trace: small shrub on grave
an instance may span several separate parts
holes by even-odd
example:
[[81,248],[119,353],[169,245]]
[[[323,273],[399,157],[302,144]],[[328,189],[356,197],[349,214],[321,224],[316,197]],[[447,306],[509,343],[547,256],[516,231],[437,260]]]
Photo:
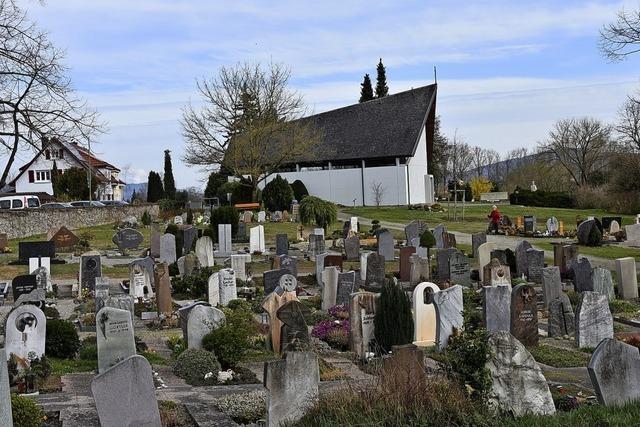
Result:
[[149,226],[152,222],[152,220],[151,216],[147,210],[145,210],[142,215],[141,218],[141,223],[145,226]]
[[325,342],[335,349],[342,351],[346,350],[348,348],[349,326],[349,320],[343,320],[327,319],[329,320],[324,320],[315,325],[312,330],[311,335]]
[[609,304],[610,309],[612,314],[621,313],[631,314],[636,313],[640,310],[640,305],[629,300],[615,299],[617,300],[612,300]]
[[421,247],[430,248],[434,247],[436,244],[436,240],[432,232],[428,229],[426,229],[420,236],[420,245]]
[[47,356],[43,356],[40,358],[30,359],[30,367],[29,372],[37,377],[41,382],[50,376],[52,369],[51,365]]
[[134,336],[134,339],[137,353],[138,352],[144,352],[148,350],[148,346],[142,339],[137,336]]
[[380,296],[377,301],[376,311],[374,319],[374,330],[376,342],[384,352],[389,352],[394,345],[401,345],[411,343],[413,339],[414,326],[411,309],[411,305],[408,295],[391,279],[387,279],[382,287]]
[[86,231],[79,234],[78,235],[78,246],[79,246],[83,248],[89,248],[92,240],[96,237],[95,236],[94,234],[88,231]]
[[229,303],[229,306],[223,309],[226,319],[224,324],[203,337],[202,344],[203,348],[215,353],[222,366],[223,369],[233,369],[240,362],[251,346],[251,337],[256,333],[257,329],[256,324],[253,317],[253,313],[249,304],[241,300],[234,300]]
[[475,330],[483,327],[482,304],[482,298],[481,294],[471,289],[463,288],[463,312],[464,326],[465,330]]
[[231,224],[232,231],[232,235],[236,235],[238,230],[239,222],[239,214],[237,209],[232,206],[222,206],[212,209],[210,219],[210,227],[213,241],[218,242],[218,224]]
[[299,210],[301,222],[305,225],[310,225],[315,223],[317,226],[325,229],[331,224],[337,220],[337,206],[333,203],[324,200],[314,196],[307,196],[301,201]]
[[44,425],[44,421],[45,415],[43,411],[33,399],[13,394],[11,397],[11,406],[13,418],[13,423],[15,426],[26,427],[40,427]]
[[59,319],[60,315],[58,311],[55,307],[51,306],[45,306],[43,311],[47,319]]
[[306,187],[303,182],[299,180],[295,180],[291,185],[295,200],[299,202],[303,200],[303,198],[309,195],[308,191]]
[[266,393],[262,390],[247,392],[221,396],[214,399],[213,403],[216,408],[230,417],[237,423],[242,425],[255,423],[264,417],[266,413]]
[[281,211],[288,210],[294,197],[294,194],[287,180],[278,175],[273,180],[266,184],[262,192],[262,200],[267,210],[272,211]]
[[220,364],[213,353],[204,349],[196,349],[192,348],[186,350],[179,355],[174,364],[173,369],[174,374],[183,379],[190,385],[195,386],[214,385],[217,380],[217,376],[220,369]]
[[74,358],[80,347],[80,341],[75,327],[73,323],[69,321],[58,319],[48,319],[46,329],[45,352],[48,356],[69,359]]
[[80,346],[79,355],[80,360],[97,360],[97,340],[95,336],[91,336],[83,339]]
[[175,295],[186,296],[193,298],[200,298],[206,296],[208,291],[208,280],[212,273],[219,270],[221,266],[214,266],[216,267],[197,268],[190,277],[173,277],[171,281],[173,291]]
[[250,369],[239,366],[236,366],[233,371],[232,379],[225,381],[223,385],[255,384],[260,383],[257,378],[255,374]]
[[168,338],[167,343],[168,348],[172,350],[172,356],[175,360],[183,352],[187,349],[186,343],[182,337],[178,335],[173,335]]
[[321,305],[322,301],[320,296],[318,295],[308,298],[301,299],[300,302],[302,303],[312,310],[321,310]]
[[479,397],[484,397],[491,387],[491,381],[490,372],[485,366],[490,354],[487,342],[487,335],[486,330],[480,328],[473,330],[465,330],[456,334],[451,337],[448,345],[445,350],[445,364],[446,370],[450,378],[458,380],[462,385],[469,386],[473,390],[473,394]]

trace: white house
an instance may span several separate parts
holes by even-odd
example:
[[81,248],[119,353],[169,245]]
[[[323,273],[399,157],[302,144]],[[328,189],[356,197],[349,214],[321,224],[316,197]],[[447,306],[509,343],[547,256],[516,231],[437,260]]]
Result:
[[118,178],[120,169],[96,157],[85,148],[73,143],[65,143],[56,138],[47,139],[43,138],[42,147],[30,162],[21,167],[17,176],[8,184],[18,193],[46,193],[53,196],[53,191],[51,179],[51,173],[55,161],[56,168],[62,173],[69,168],[75,167],[90,170],[98,182],[95,199],[100,200],[122,200],[125,183]]
[[[375,205],[375,187],[381,188],[381,205],[429,204],[434,202],[434,183],[429,171],[433,147],[437,85],[433,84],[361,103],[318,114],[301,119],[318,131],[320,142],[307,153],[284,167],[277,173],[291,183],[296,180],[302,181],[310,194],[347,206]],[[263,185],[275,178],[275,173],[263,181]]]

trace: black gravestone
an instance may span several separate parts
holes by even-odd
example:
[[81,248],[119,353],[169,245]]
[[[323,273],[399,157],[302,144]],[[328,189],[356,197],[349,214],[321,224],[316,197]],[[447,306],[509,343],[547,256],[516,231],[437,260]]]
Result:
[[601,223],[602,226],[604,230],[610,230],[611,224],[614,220],[618,222],[618,225],[622,227],[622,217],[618,216],[614,217],[603,217]]
[[17,301],[20,296],[24,294],[28,294],[37,288],[37,277],[34,275],[21,275],[15,277],[12,281],[12,285],[13,295],[14,301]]
[[95,286],[96,278],[102,276],[100,255],[84,255],[81,257],[80,276],[81,284],[81,289],[86,289],[93,292]]
[[145,237],[140,232],[134,229],[130,228],[124,228],[115,233],[112,238],[112,242],[117,245],[120,250],[133,249],[138,248],[143,241]]
[[288,235],[286,234],[276,234],[276,255],[287,255],[289,251],[289,246]]
[[22,262],[28,262],[30,258],[37,258],[44,257],[55,258],[55,241],[32,241],[30,242],[20,242],[18,247],[19,251],[19,260]]
[[311,313],[310,309],[305,305],[298,301],[289,301],[277,310],[276,317],[283,323],[281,331],[281,348],[283,352],[287,350],[290,344],[294,341],[308,343],[310,339],[306,320],[310,317]]
[[280,279],[283,275],[287,274],[291,274],[290,270],[282,269],[283,268],[275,270],[268,270],[263,273],[264,291],[265,296],[267,296],[274,291],[279,284]]

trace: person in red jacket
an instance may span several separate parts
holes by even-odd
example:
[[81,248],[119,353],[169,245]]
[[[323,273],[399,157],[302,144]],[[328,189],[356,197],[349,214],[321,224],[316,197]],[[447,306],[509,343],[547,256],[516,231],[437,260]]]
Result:
[[497,234],[499,229],[499,225],[501,217],[501,215],[496,205],[494,205],[493,204],[491,213],[487,216],[490,218],[489,231],[494,233]]

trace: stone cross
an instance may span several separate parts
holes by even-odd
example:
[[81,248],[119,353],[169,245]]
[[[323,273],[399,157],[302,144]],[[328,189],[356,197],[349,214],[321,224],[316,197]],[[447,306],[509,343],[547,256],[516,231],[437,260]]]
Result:
[[434,294],[441,290],[436,284],[428,282],[422,282],[416,286],[413,292],[414,335],[413,344],[420,347],[429,347],[435,345],[436,341],[436,311],[432,299]]

